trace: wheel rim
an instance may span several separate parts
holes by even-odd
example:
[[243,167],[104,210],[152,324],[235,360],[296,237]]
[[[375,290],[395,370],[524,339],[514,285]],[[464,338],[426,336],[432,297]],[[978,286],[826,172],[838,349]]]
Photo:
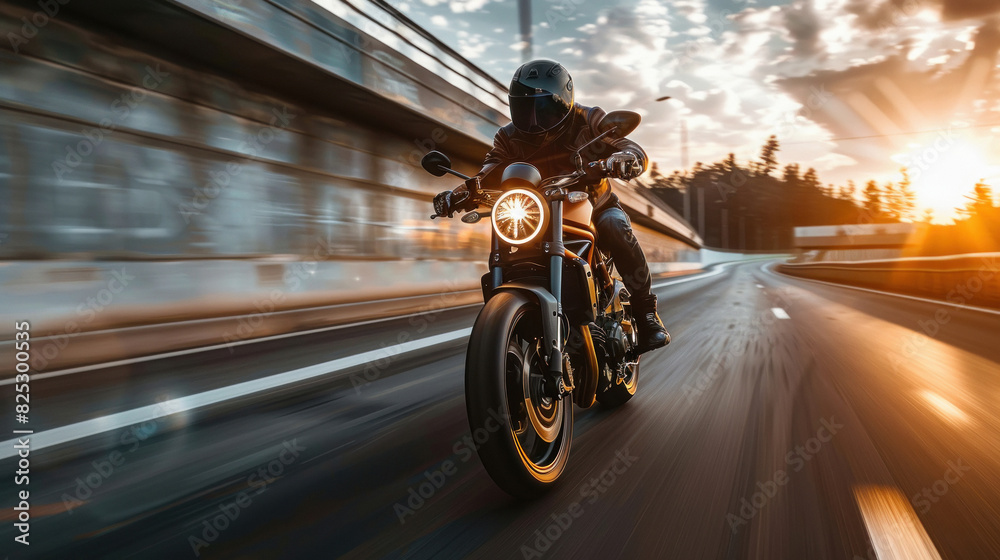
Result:
[[531,321],[525,319],[528,315],[521,313],[515,321],[507,347],[505,368],[508,412],[511,418],[510,427],[513,440],[524,463],[536,471],[543,473],[553,468],[561,444],[566,400],[556,400],[542,395],[543,363],[538,350],[540,337],[531,326]]

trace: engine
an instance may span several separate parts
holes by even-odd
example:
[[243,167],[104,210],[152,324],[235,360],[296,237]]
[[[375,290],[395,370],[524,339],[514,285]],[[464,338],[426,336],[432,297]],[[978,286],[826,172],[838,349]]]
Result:
[[610,380],[612,375],[617,375],[623,366],[627,350],[625,334],[619,322],[609,317],[598,317],[596,323],[591,323],[590,328],[601,372]]

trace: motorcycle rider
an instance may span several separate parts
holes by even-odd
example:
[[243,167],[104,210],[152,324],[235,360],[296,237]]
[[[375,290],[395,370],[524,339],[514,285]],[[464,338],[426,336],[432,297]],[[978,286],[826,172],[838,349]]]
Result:
[[[541,59],[525,63],[517,69],[509,86],[509,101],[512,122],[496,131],[493,148],[487,154],[482,168],[476,176],[485,189],[498,189],[502,169],[513,162],[524,162],[534,165],[544,178],[576,171],[570,157],[578,147],[595,137],[605,113],[600,107],[587,107],[575,103],[572,77],[562,65],[552,60]],[[638,329],[639,352],[644,352],[667,345],[671,339],[657,314],[656,297],[651,291],[651,277],[647,262],[634,234],[629,220],[606,178],[587,186],[594,208],[594,218],[599,246],[610,253],[629,293]],[[627,181],[643,173],[648,165],[647,156],[639,145],[629,139],[607,139],[588,148],[586,158],[592,161],[605,158],[610,176]],[[434,199],[435,213],[451,217],[455,211],[472,209],[467,188],[463,185],[453,190],[440,193]]]

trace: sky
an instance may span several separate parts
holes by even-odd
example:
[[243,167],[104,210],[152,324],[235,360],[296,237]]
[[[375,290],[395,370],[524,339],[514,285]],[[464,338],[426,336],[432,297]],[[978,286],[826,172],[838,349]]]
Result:
[[[899,181],[901,168],[907,167],[917,194],[918,210],[933,208],[937,222],[950,220],[978,179],[1000,188],[1000,59],[1000,0],[623,0],[615,3],[592,0],[533,1],[533,57],[559,60],[575,78],[576,102],[609,110],[628,109],[643,114],[643,123],[633,135],[665,173],[681,167],[680,124],[684,120],[689,130],[689,163],[719,161],[732,151],[741,161],[756,157],[769,135],[776,134],[782,144],[779,161],[818,169],[822,181],[840,186],[853,179],[860,193],[866,180]],[[521,61],[516,0],[390,0],[392,4],[505,85]],[[655,99],[669,94],[673,99],[657,103]]]

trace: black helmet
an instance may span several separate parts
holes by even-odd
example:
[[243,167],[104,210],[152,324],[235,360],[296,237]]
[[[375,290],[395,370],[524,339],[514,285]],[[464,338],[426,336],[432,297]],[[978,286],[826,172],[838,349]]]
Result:
[[569,72],[559,63],[545,58],[525,63],[516,70],[509,87],[509,101],[512,122],[519,131],[530,134],[539,134],[554,131],[566,122],[574,104],[573,82]]

